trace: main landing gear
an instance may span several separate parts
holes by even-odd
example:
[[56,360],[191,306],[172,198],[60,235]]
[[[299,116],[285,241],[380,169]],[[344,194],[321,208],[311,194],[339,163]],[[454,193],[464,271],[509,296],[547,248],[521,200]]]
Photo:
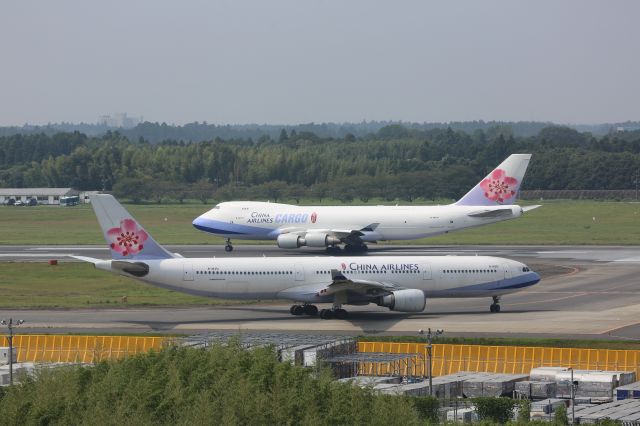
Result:
[[291,306],[290,310],[290,314],[298,316],[302,315],[315,316],[318,314],[318,308],[314,305],[309,304],[306,304],[302,305],[295,305]]
[[499,313],[500,311],[500,303],[499,305],[500,297],[498,296],[493,296],[493,304],[490,305],[490,312],[495,313]]
[[225,250],[226,252],[230,252],[233,251],[233,246],[232,246],[230,238],[228,238],[226,239]]
[[348,315],[347,311],[341,308],[336,308],[338,309],[324,309],[320,310],[320,318],[326,320],[333,319],[344,320],[346,319]]
[[332,246],[328,246],[326,249],[326,254],[340,254],[341,252],[350,253],[362,253],[368,251],[368,246],[364,244],[356,245],[346,244],[342,250],[338,245]]
[[347,318],[348,314],[347,311],[341,308],[340,305],[335,306],[331,309],[323,309],[319,311],[315,305],[307,304],[302,305],[295,305],[291,306],[290,311],[291,314],[297,316],[307,315],[310,316],[315,316],[319,314],[319,317],[326,320],[333,319],[343,320]]

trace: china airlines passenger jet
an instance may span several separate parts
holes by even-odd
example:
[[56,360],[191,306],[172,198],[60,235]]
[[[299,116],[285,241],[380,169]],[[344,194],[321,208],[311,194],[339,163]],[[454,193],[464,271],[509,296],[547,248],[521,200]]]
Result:
[[317,303],[331,304],[331,308],[319,310],[321,319],[345,319],[348,312],[341,307],[346,304],[361,305],[372,303],[400,312],[420,312],[424,310],[427,298],[492,297],[491,312],[500,312],[500,296],[534,285],[541,277],[522,263],[507,259],[483,256],[385,257],[294,257],[224,258],[187,258],[171,253],[157,243],[111,195],[98,194],[89,196],[113,259],[104,260],[81,256],[72,257],[95,264],[96,268],[136,279],[156,286],[190,294],[231,299],[284,299],[294,302],[290,309],[292,315],[318,315]]
[[327,248],[328,253],[340,252],[340,244],[344,244],[345,251],[367,251],[367,242],[417,239],[521,217],[522,213],[540,206],[521,207],[515,203],[521,183],[532,154],[512,154],[464,196],[454,204],[439,206],[301,206],[275,203],[246,201],[223,202],[194,220],[193,224],[197,229],[226,238],[226,251],[234,250],[230,239],[276,240],[279,248],[294,249],[304,246]]

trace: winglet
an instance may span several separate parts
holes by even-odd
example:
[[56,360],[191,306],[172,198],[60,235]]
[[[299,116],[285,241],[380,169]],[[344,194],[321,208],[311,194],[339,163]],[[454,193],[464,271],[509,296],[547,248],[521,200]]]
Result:
[[456,205],[473,206],[483,206],[510,205],[515,204],[522,180],[529,164],[531,154],[512,154],[490,173],[463,197],[455,203]]
[[348,281],[348,280],[342,273],[342,272],[336,269],[332,269],[331,272],[333,282],[340,281]]
[[105,194],[90,195],[90,201],[103,232],[105,239],[111,250],[112,258],[117,260],[140,259],[165,259],[176,257],[158,244],[154,240],[130,214],[112,195]]

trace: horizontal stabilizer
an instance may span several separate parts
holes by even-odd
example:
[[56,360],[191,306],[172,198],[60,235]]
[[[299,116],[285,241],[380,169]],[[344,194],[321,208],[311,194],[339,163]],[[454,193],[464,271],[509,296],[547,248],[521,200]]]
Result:
[[523,212],[527,212],[535,209],[539,207],[541,207],[541,205],[533,205],[529,206],[526,206],[522,207],[523,211]]
[[495,218],[512,215],[512,211],[511,208],[503,208],[505,209],[482,210],[469,213],[467,215],[471,217],[484,218]]
[[70,255],[69,257],[86,262],[95,264],[103,261],[102,259],[98,259],[90,257],[84,256]]

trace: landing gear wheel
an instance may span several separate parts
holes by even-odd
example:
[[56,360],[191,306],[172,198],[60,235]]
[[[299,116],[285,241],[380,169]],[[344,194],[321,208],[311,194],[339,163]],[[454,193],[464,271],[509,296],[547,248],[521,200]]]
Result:
[[303,315],[305,312],[304,307],[300,305],[293,305],[290,309],[290,313],[293,315],[298,316]]
[[233,246],[232,246],[230,238],[227,238],[226,241],[225,250],[226,252],[230,252],[233,251]]
[[334,315],[334,313],[332,310],[328,309],[321,309],[319,314],[320,318],[326,320],[333,319]]
[[340,247],[336,246],[330,246],[325,249],[327,254],[339,254],[341,251]]
[[500,311],[500,306],[499,304],[500,300],[500,296],[493,296],[492,299],[493,299],[493,303],[490,307],[490,312],[495,313],[501,312]]
[[337,310],[333,311],[335,318],[340,320],[344,320],[347,318],[348,314],[346,310],[342,309],[335,309]]
[[316,316],[318,313],[318,308],[314,305],[305,305],[303,306],[304,312],[304,314],[310,316]]

